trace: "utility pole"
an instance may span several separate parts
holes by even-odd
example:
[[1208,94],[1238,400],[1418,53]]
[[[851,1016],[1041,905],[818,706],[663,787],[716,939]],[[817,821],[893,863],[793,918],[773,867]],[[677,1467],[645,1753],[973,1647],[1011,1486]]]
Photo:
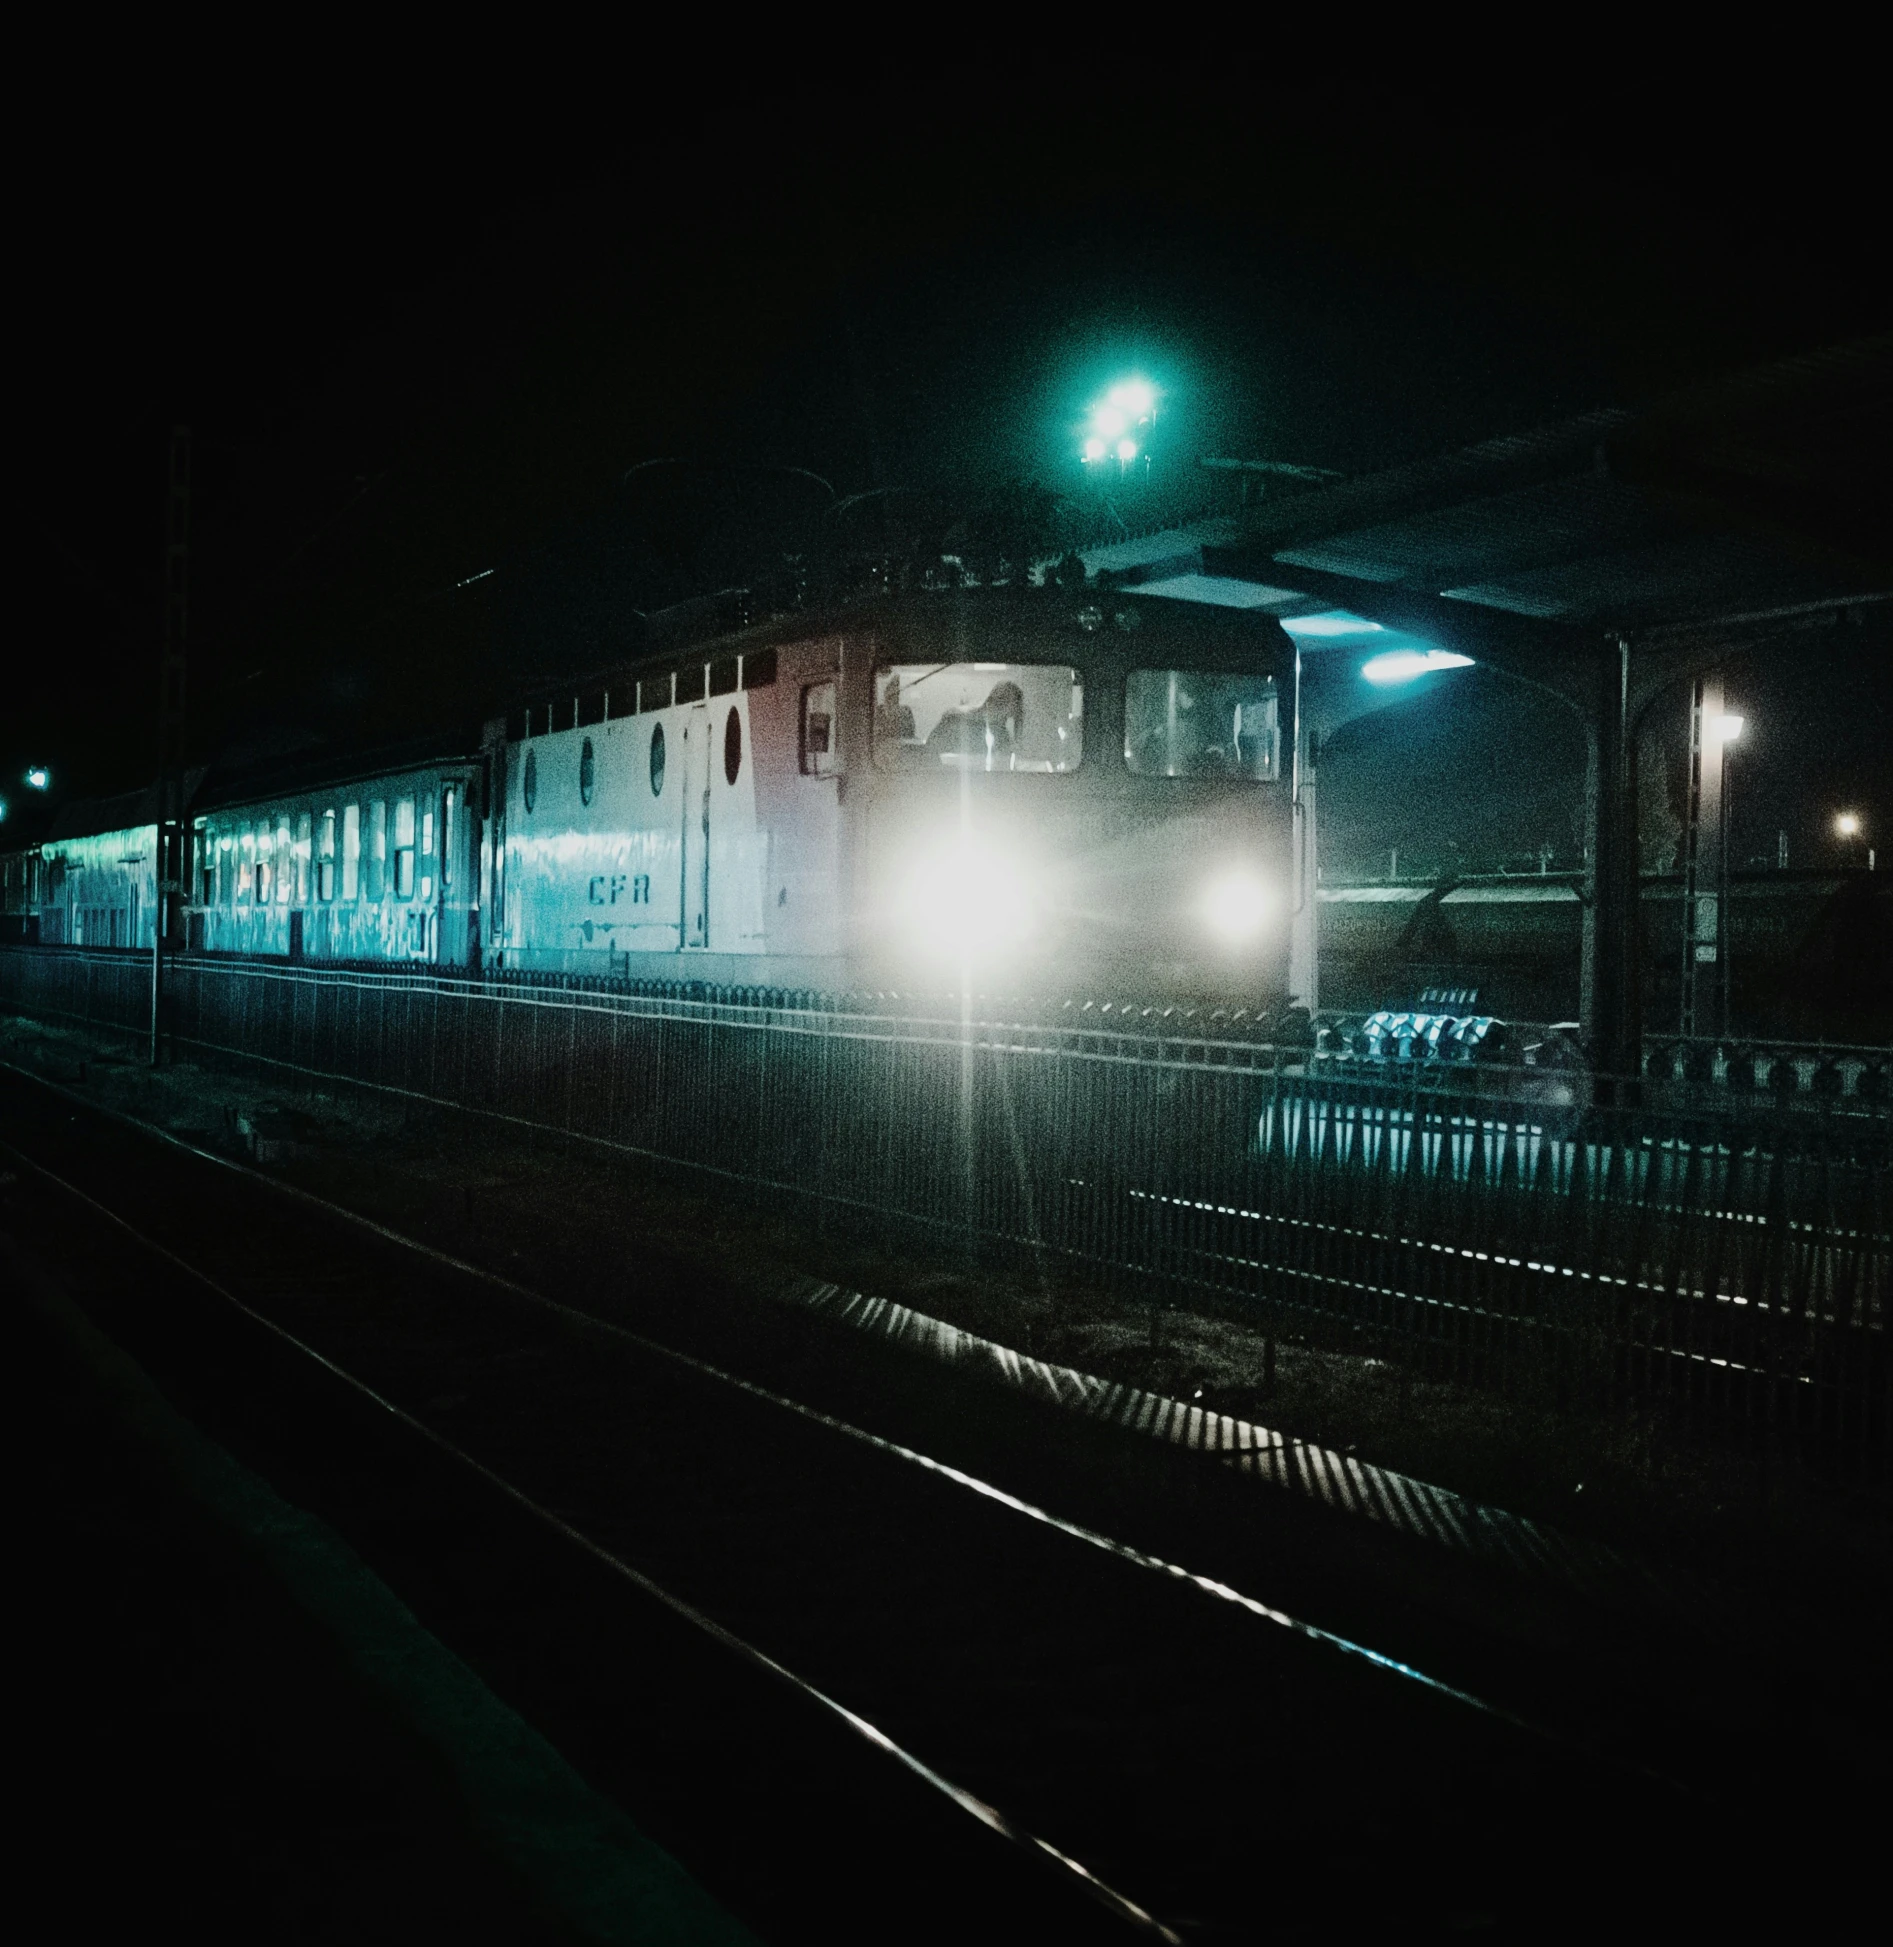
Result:
[[190,489],[190,429],[176,426],[171,435],[167,496],[154,857],[154,914],[149,1061],[154,1068],[161,1063],[164,966],[169,934],[178,914],[184,878],[184,727],[186,684],[186,639]]

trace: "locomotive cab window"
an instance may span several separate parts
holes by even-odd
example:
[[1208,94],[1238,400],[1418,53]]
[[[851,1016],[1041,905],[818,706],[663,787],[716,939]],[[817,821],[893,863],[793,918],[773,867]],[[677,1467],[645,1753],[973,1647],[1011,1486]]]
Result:
[[1147,776],[1273,780],[1279,776],[1280,744],[1279,704],[1274,678],[1259,674],[1156,669],[1133,670],[1126,679],[1125,760],[1130,771]]
[[1083,685],[1078,671],[1068,666],[990,662],[884,665],[875,673],[874,748],[876,764],[885,769],[1057,773],[1075,770],[1083,757]]

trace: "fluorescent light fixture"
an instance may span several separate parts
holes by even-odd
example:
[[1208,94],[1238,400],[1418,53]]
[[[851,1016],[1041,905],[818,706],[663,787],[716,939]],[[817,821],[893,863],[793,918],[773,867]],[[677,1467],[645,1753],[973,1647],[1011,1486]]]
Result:
[[1385,632],[1380,625],[1344,611],[1334,611],[1307,616],[1282,619],[1282,627],[1292,635],[1317,639],[1332,637],[1372,635]]
[[1474,659],[1453,652],[1436,649],[1423,651],[1406,649],[1393,651],[1374,657],[1361,666],[1361,676],[1376,686],[1391,686],[1412,681],[1425,674],[1444,669],[1471,666]]

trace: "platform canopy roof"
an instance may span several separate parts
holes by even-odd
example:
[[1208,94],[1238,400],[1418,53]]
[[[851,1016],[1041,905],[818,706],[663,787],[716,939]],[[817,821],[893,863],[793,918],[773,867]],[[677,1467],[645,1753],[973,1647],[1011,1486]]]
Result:
[[1893,336],[1833,347],[1712,382],[1634,410],[1605,410],[1385,472],[1313,486],[1291,479],[1242,511],[1091,549],[1085,564],[1150,594],[1271,611],[1310,646],[1410,638],[1475,652],[1501,642],[1518,651],[1624,635],[1639,643],[1711,636],[1734,643],[1893,596]]

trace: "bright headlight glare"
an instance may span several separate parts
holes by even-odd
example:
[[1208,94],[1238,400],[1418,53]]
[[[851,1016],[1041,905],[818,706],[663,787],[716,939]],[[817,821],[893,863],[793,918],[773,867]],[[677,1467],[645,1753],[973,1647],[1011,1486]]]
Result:
[[1206,887],[1201,910],[1210,930],[1229,945],[1241,945],[1258,938],[1266,925],[1272,903],[1267,886],[1256,874],[1237,868],[1219,875]]
[[928,854],[903,874],[893,902],[905,935],[934,956],[953,959],[988,958],[1023,943],[1032,931],[1034,907],[1026,877],[1011,858],[995,849],[967,841]]

